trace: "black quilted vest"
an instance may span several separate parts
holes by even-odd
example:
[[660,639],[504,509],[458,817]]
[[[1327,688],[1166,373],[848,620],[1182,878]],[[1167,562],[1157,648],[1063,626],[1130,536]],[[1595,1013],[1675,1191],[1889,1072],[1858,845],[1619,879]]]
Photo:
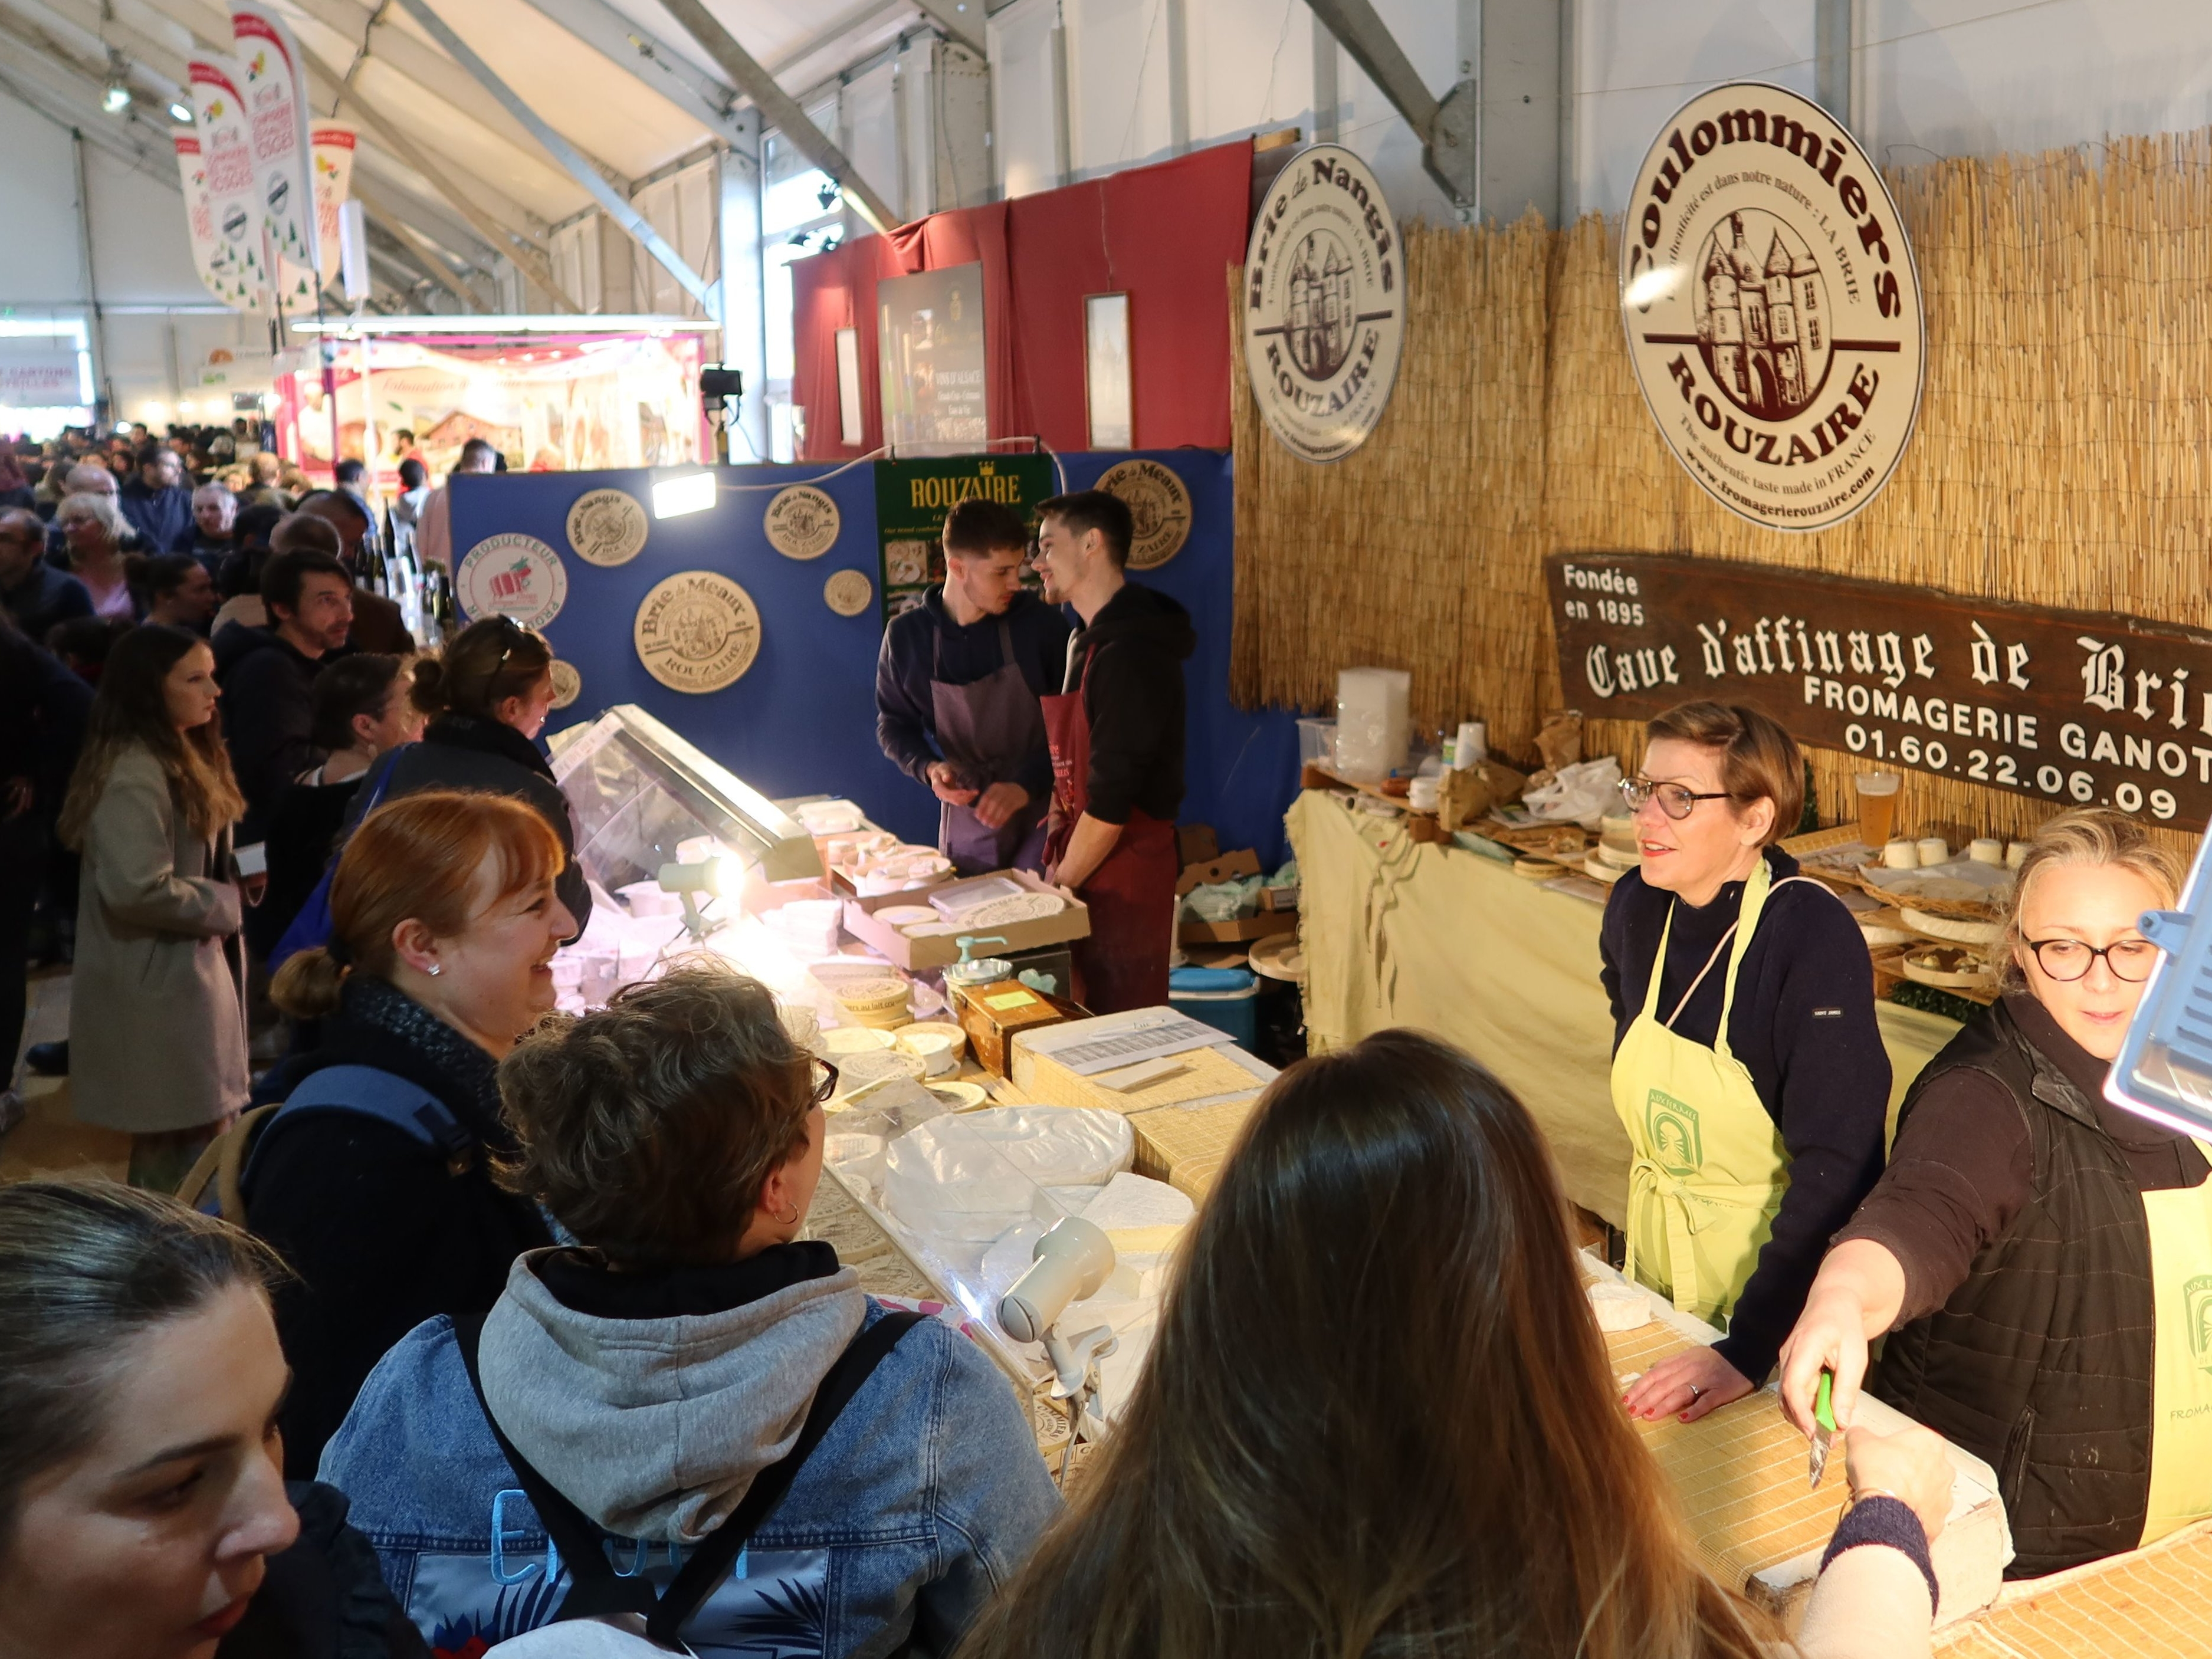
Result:
[[2011,1094],[2030,1132],[2032,1195],[2005,1233],[1980,1251],[1967,1278],[1941,1310],[1892,1334],[1869,1388],[1880,1398],[1987,1461],[1996,1471],[2017,1553],[2007,1577],[2033,1577],[2136,1547],[2146,1516],[2150,1474],[2154,1306],[2148,1231],[2139,1189],[2122,1152],[2100,1127],[2092,1102],[2023,1034],[2002,1001],[1973,1018],[1917,1078],[1903,1106],[1899,1124],[1936,1078],[1965,1066],[1999,1080]]

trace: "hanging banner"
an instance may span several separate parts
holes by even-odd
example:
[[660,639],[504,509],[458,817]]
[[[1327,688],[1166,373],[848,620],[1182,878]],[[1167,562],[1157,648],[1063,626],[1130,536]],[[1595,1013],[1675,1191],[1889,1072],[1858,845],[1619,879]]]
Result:
[[[958,501],[975,495],[1012,507],[1035,536],[1035,506],[1055,493],[1055,475],[1050,456],[1012,454],[876,463],[875,471],[884,623],[924,601],[928,589],[943,582],[945,571],[941,538],[946,513]],[[1024,584],[1035,586],[1034,574],[1024,571]]]
[[988,423],[982,265],[973,263],[881,280],[878,285],[879,373],[884,441],[899,450],[980,448],[988,439]]
[[1917,268],[1893,201],[1856,139],[1816,104],[1777,87],[1748,82],[1717,88],[1691,100],[1665,125],[1638,171],[1621,240],[1620,300],[1630,358],[1663,440],[1691,476],[1722,504],[1755,523],[1780,531],[1825,529],[1851,517],[1879,493],[1903,453],[1917,418],[1924,373],[1924,330]]
[[357,137],[353,126],[339,121],[316,120],[310,128],[317,242],[321,256],[319,270],[326,278],[334,277],[340,269],[340,210],[349,198]]
[[196,271],[210,294],[223,304],[243,308],[251,303],[252,295],[238,279],[217,235],[209,194],[201,140],[194,134],[178,133],[173,136],[185,204],[189,239]]
[[1900,767],[2036,797],[2057,805],[2106,805],[2159,822],[2198,824],[2212,815],[2212,632],[2132,617],[2035,606],[1800,570],[1676,556],[1552,554],[1545,564],[1565,701],[1595,719],[1645,719],[1696,697],[1760,705],[1802,742],[1850,753],[1872,769]]
[[237,58],[245,76],[240,88],[248,118],[259,196],[276,258],[320,270],[320,254],[316,238],[307,116],[308,97],[301,52],[287,25],[272,8],[257,0],[233,0],[232,18]]
[[1360,158],[1349,149],[1325,143],[1305,149],[1282,168],[1261,204],[1248,243],[1243,307],[1247,370],[1255,402],[1272,434],[1292,453],[1310,462],[1334,461],[1360,447],[1380,421],[1394,390],[1405,331],[1405,286],[1395,222],[1378,181]]
[[244,307],[254,306],[268,282],[263,252],[263,218],[247,116],[239,87],[240,75],[234,65],[211,54],[191,58],[189,67],[213,228],[226,271],[240,285],[243,298],[228,302]]

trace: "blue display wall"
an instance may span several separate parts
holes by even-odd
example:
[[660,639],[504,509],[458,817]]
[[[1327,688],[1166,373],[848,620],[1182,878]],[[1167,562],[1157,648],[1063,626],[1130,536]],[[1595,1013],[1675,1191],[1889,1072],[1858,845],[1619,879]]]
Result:
[[[879,607],[843,618],[825,605],[823,585],[836,570],[856,568],[880,585],[873,466],[861,464],[841,473],[819,465],[720,468],[722,486],[714,509],[653,522],[645,549],[627,565],[603,569],[574,556],[564,528],[570,506],[587,490],[614,486],[649,502],[653,473],[644,469],[467,477],[454,489],[453,544],[462,554],[490,534],[516,532],[538,538],[562,555],[568,585],[565,605],[544,630],[556,652],[581,675],[581,696],[551,726],[625,702],[640,705],[772,798],[830,793],[855,799],[876,822],[913,841],[935,840],[936,801],[883,757],[874,738],[873,678],[881,632]],[[1194,521],[1187,544],[1169,563],[1139,577],[1189,607],[1199,640],[1185,672],[1188,702],[1186,822],[1212,823],[1224,848],[1253,846],[1270,868],[1283,856],[1282,817],[1297,787],[1297,736],[1291,715],[1235,710],[1228,694],[1233,573],[1231,458],[1215,451],[1139,452],[1178,473],[1193,497]],[[762,643],[756,662],[736,684],[706,696],[676,692],[652,678],[633,649],[633,619],[647,590],[670,574],[694,568],[718,570],[743,585],[762,613]],[[766,539],[763,517],[777,489],[811,482],[836,499],[842,520],[837,541],[824,556],[801,562],[780,555]],[[1068,489],[1087,488],[1127,453],[1060,456]]]

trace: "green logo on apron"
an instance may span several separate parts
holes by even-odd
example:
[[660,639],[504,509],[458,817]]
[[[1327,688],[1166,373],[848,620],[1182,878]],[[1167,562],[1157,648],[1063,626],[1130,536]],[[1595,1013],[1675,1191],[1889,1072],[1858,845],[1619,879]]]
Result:
[[2212,1372],[2212,1275],[2202,1275],[2186,1280],[2183,1287],[2186,1327],[2193,1356],[2199,1368]]
[[1653,1161],[1671,1175],[1682,1178],[1699,1173],[1704,1161],[1698,1109],[1656,1088],[1650,1090],[1646,1108],[1646,1133]]

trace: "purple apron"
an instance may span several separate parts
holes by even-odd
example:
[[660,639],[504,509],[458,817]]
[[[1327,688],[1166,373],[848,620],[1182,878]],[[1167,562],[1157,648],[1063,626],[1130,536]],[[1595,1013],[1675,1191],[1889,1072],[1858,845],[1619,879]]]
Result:
[[[983,787],[998,781],[1013,781],[1030,758],[1046,746],[1044,724],[1038,700],[1015,660],[1009,624],[1001,617],[997,626],[1002,660],[999,669],[966,684],[950,684],[941,678],[941,630],[933,635],[932,694],[935,740],[941,753],[966,775],[963,786]],[[1014,867],[1041,872],[1049,794],[1030,803],[996,830],[982,823],[971,808],[941,802],[939,848],[963,876]]]

